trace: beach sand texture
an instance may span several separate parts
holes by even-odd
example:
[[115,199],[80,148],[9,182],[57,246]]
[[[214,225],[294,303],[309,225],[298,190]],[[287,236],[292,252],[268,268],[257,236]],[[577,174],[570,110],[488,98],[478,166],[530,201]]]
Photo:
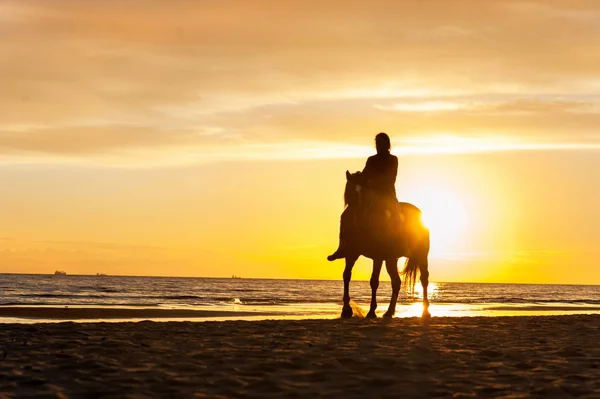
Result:
[[0,326],[0,397],[200,397],[213,398],[236,397],[267,398],[459,398],[463,397],[542,398],[600,398],[600,315],[578,315],[572,316],[436,318],[425,322],[417,318],[385,320],[338,320],[183,322],[7,324]]
[[155,319],[166,318],[182,318],[189,319],[213,317],[237,317],[262,316],[275,315],[275,313],[263,312],[226,311],[174,309],[131,308],[91,307],[56,307],[0,306],[0,317],[36,318],[58,320],[109,319],[138,319],[151,318]]

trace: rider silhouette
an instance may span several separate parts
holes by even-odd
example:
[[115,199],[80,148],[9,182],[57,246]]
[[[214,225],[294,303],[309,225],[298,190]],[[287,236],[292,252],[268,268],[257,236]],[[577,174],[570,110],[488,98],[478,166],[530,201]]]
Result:
[[[398,202],[395,189],[395,181],[397,176],[398,164],[398,158],[390,153],[391,147],[391,142],[389,136],[383,132],[376,135],[375,139],[375,143],[377,154],[369,157],[367,160],[366,165],[361,175],[370,192],[369,207],[364,211],[363,218],[368,212],[370,216],[375,214],[375,221],[380,223],[369,223],[367,227],[374,230],[386,229],[386,225],[395,224],[399,224],[398,216]],[[353,223],[347,207],[342,214],[340,225],[340,236],[338,249],[331,255],[327,259],[331,261],[345,257],[345,253],[348,243],[347,234]],[[386,216],[392,221],[381,223],[381,220],[385,220]]]

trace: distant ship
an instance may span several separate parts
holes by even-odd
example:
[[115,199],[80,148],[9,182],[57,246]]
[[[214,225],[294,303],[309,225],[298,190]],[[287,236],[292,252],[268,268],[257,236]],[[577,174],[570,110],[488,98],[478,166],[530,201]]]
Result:
[[239,279],[242,277],[233,275],[232,276],[231,278],[234,279]]
[[97,273],[96,276],[108,276],[106,274],[102,273]]
[[58,271],[55,271],[54,275],[64,275],[68,274],[64,271],[56,270]]

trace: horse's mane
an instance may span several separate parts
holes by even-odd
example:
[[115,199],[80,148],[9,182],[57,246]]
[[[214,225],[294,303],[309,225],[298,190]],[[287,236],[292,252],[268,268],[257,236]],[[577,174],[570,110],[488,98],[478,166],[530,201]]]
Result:
[[[349,200],[351,195],[354,190],[354,188],[350,188],[349,179],[347,179],[347,180],[344,193],[344,202],[346,207],[348,206]],[[349,177],[354,178],[360,178],[361,174],[360,170],[350,175]]]
[[344,204],[346,208],[348,205],[350,192],[349,185],[347,182],[346,185],[344,193]]

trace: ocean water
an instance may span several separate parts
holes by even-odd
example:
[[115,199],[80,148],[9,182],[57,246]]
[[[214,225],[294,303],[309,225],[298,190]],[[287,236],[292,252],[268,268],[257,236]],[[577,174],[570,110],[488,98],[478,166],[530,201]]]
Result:
[[[287,280],[271,279],[136,277],[122,276],[30,275],[0,274],[0,306],[44,306],[149,308],[215,310],[235,312],[268,312],[277,316],[293,318],[318,317],[339,317],[343,290],[343,280]],[[600,313],[600,286],[578,285],[489,284],[469,283],[449,283],[439,282],[430,284],[429,296],[432,316],[473,316],[592,313]],[[420,284],[418,282],[413,296],[402,290],[397,308],[397,317],[420,315],[422,309]],[[369,306],[371,292],[368,281],[351,281],[351,296],[357,305],[366,311]],[[378,313],[387,310],[391,292],[390,282],[382,281],[378,291]]]

